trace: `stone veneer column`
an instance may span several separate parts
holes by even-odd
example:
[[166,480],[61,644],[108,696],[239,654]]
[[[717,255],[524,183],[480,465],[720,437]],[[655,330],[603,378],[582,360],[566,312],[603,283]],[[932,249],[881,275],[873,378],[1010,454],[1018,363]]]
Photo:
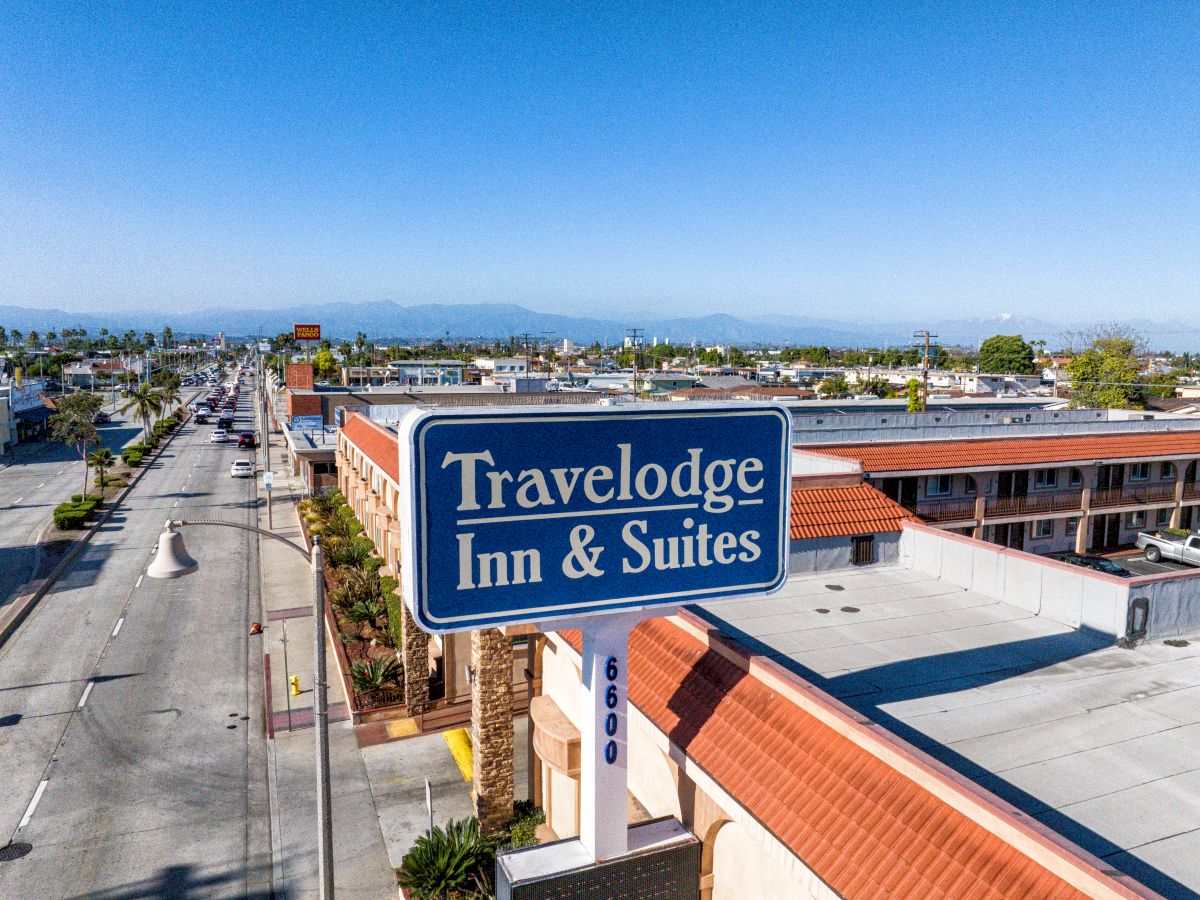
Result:
[[512,693],[512,673],[513,661],[511,640],[495,628],[474,630],[471,634],[473,676],[472,689],[472,730],[474,785],[474,811],[484,833],[494,834],[512,819],[514,788]]
[[406,604],[402,604],[402,651],[404,670],[404,680],[405,702],[410,716],[416,715],[424,711],[429,701],[428,635],[419,628]]

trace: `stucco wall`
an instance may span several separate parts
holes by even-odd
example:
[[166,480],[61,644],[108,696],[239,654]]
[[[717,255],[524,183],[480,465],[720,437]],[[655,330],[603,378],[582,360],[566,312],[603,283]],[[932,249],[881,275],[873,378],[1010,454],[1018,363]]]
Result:
[[959,537],[924,526],[905,525],[901,539],[900,564],[957,586],[1045,617],[1073,628],[1085,628],[1117,639],[1124,635],[1129,586],[1115,578],[987,543]]
[[[750,898],[786,897],[801,900],[815,896],[757,842],[744,826],[736,822],[728,822],[717,833],[714,847],[712,900],[744,900]],[[786,886],[786,894],[780,892]]]
[[[793,574],[851,568],[851,537],[833,537],[790,541],[789,572]],[[876,564],[895,565],[899,558],[900,532],[875,534]]]

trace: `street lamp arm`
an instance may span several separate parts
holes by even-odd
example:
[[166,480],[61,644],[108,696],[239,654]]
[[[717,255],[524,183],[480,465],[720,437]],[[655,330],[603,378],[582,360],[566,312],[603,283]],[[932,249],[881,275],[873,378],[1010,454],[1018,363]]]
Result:
[[196,525],[210,525],[231,527],[255,533],[259,535],[271,538],[280,542],[295,550],[311,562],[312,558],[310,551],[301,545],[280,536],[270,531],[252,526],[239,523],[216,519],[193,519],[189,520],[169,520],[169,527],[182,527]]

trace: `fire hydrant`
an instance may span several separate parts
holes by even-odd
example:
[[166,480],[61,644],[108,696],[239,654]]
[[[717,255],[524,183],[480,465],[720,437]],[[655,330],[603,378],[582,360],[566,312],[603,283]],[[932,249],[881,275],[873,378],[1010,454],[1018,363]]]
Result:
[[300,681],[299,675],[292,675],[289,679],[291,695],[296,696],[301,694]]

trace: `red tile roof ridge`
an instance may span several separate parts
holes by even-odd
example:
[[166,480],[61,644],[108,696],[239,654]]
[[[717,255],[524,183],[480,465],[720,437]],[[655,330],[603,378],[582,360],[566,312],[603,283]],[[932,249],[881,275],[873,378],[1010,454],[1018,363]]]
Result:
[[883,726],[848,707],[777,662],[753,652],[694,613],[683,609],[669,619],[717,654],[796,705],[822,723],[883,762],[1048,871],[1092,897],[1143,898],[1160,896],[1130,877],[1116,873],[1102,861],[908,743]]

